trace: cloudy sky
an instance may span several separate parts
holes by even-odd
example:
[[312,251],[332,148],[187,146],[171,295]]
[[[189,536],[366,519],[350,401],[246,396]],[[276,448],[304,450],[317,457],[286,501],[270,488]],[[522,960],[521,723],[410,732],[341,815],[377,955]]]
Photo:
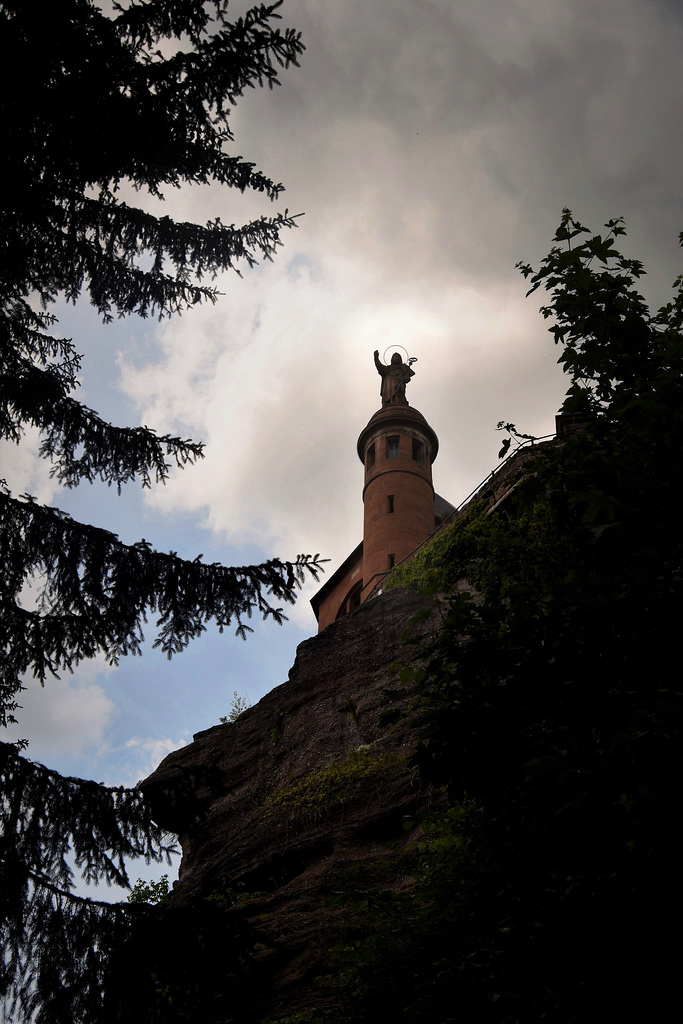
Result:
[[[4,472],[15,485],[133,541],[143,536],[159,548],[234,564],[319,551],[336,567],[362,537],[362,468],[355,451],[357,435],[380,403],[372,353],[398,344],[419,360],[407,395],[441,437],[434,478],[437,491],[457,505],[496,465],[502,418],[537,436],[550,433],[565,389],[537,294],[528,299],[515,262],[543,258],[565,205],[595,231],[612,216],[627,218],[627,252],[643,260],[649,272],[642,289],[653,305],[663,304],[683,263],[677,235],[683,227],[681,110],[683,97],[683,8],[668,0],[284,0],[284,23],[301,29],[307,48],[300,67],[284,73],[280,90],[251,92],[238,107],[233,120],[235,151],[287,186],[280,207],[303,215],[273,262],[220,282],[221,301],[164,324],[127,320],[104,329],[86,305],[58,309],[62,328],[85,354],[80,398],[119,424],[141,423],[206,441],[206,459],[151,494],[91,487],[60,496],[27,445],[3,452]],[[40,691],[29,686],[18,734],[30,738],[30,755],[64,771],[117,783],[135,783],[168,752],[228,712],[234,689],[252,701],[285,680],[299,642],[316,631],[307,587],[285,627],[259,626],[245,645],[231,635],[208,635],[170,663],[153,651],[111,670],[98,661]],[[216,216],[236,224],[272,210],[259,198],[199,187],[167,195],[167,213],[202,222]]]

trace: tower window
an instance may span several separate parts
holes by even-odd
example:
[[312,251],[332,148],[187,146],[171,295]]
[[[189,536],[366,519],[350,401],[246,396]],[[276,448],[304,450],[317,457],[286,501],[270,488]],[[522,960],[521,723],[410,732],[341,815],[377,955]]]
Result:
[[387,458],[399,458],[399,436],[393,437],[387,437]]
[[414,437],[412,440],[412,456],[413,460],[418,461],[422,461],[424,454],[424,447],[422,443]]
[[367,452],[367,467],[368,469],[372,468],[375,464],[375,447],[374,443],[368,447]]
[[387,513],[390,514],[394,513],[394,495],[387,495]]
[[388,553],[388,569],[390,570],[394,567],[395,563],[395,555],[394,553],[390,553],[389,555]]

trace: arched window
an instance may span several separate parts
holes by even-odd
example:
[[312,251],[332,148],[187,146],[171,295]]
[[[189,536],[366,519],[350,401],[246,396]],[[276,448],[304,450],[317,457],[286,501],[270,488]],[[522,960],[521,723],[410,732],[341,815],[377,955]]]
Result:
[[336,618],[337,620],[359,607],[361,602],[361,594],[363,586],[363,581],[361,580],[356,582],[347,594],[338,611]]

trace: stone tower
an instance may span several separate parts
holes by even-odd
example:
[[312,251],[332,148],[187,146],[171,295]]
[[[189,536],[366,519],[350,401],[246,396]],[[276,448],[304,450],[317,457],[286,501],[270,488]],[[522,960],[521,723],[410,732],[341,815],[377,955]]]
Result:
[[363,540],[311,600],[320,631],[332,622],[351,611],[377,592],[388,572],[412,554],[453,510],[453,506],[434,492],[431,467],[439,448],[437,435],[420,412],[409,405],[405,393],[414,371],[395,352],[389,364],[383,364],[375,351],[375,364],[381,378],[382,407],[374,414],[359,436],[357,450],[364,467],[364,525]]
[[363,554],[363,589],[366,598],[391,568],[403,560],[431,534],[435,527],[434,500],[431,465],[438,451],[438,438],[423,416],[406,403],[386,406],[374,414],[358,439],[358,454],[365,467]]

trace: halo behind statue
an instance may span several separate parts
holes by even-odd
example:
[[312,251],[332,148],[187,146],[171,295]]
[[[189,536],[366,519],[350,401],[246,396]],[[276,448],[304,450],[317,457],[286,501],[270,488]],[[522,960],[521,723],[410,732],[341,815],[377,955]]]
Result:
[[409,357],[407,350],[402,345],[391,345],[386,348],[383,354],[383,358],[385,362],[390,362],[391,358],[391,354],[387,359],[387,353],[393,354],[394,351],[398,350],[405,355],[405,361],[409,367],[410,366],[417,361],[417,357]]

